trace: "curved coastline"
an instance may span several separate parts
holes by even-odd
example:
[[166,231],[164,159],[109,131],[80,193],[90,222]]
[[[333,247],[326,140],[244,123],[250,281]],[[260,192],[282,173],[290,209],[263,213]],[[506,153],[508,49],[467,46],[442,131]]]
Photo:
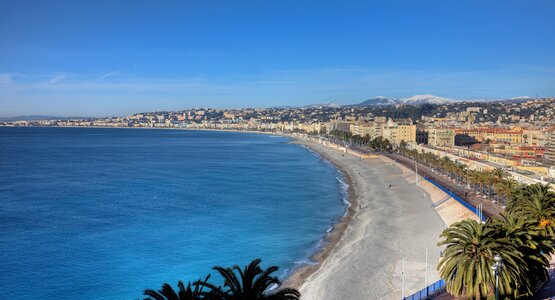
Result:
[[299,289],[308,277],[320,269],[324,260],[328,258],[334,248],[346,233],[346,230],[358,211],[359,203],[351,176],[344,167],[337,163],[332,157],[312,146],[311,142],[287,135],[283,135],[295,139],[292,143],[300,145],[318,154],[320,157],[328,162],[339,171],[348,187],[347,190],[347,203],[345,213],[334,223],[331,232],[324,233],[323,242],[323,246],[310,256],[310,260],[315,264],[304,264],[293,270],[284,282],[284,286],[289,286]]
[[[444,226],[436,211],[430,214],[430,199],[421,187],[408,187],[406,173],[395,163],[379,159],[363,160],[349,154],[344,154],[339,150],[329,148],[314,141],[290,134],[268,132],[233,130],[170,128],[144,128],[148,129],[161,129],[207,131],[221,131],[275,135],[279,135],[293,139],[292,143],[299,144],[317,153],[339,171],[348,187],[348,200],[351,205],[347,207],[344,215],[335,223],[331,232],[323,233],[322,244],[310,258],[315,264],[298,264],[284,281],[284,285],[298,288],[303,294],[303,299],[359,299],[362,294],[364,299],[397,297],[401,294],[399,272],[400,259],[408,253],[423,250],[424,243],[418,240],[423,238],[423,233],[432,238],[425,245],[435,247],[437,236],[434,231],[441,232]],[[441,227],[421,227],[425,223],[417,222],[415,218],[436,222],[439,218]],[[399,191],[386,189],[388,182],[392,182],[399,187]],[[357,274],[361,267],[366,268],[369,273]],[[356,257],[363,266],[354,265],[352,261]],[[411,240],[412,245],[403,245],[403,239]],[[424,260],[413,258],[411,263],[418,264]],[[377,255],[369,257],[360,251],[369,253],[373,251]],[[391,232],[384,236],[382,225]],[[378,179],[374,182],[376,176],[387,177],[386,181]],[[345,283],[351,288],[345,290]],[[348,273],[333,274],[338,271]],[[413,222],[406,222],[407,217]],[[432,261],[438,257],[432,256]]]
[[[343,173],[349,185],[349,199],[352,204],[334,231],[325,239],[326,243],[323,249],[312,257],[316,264],[300,268],[285,283],[299,289],[304,299],[391,299],[396,298],[413,293],[439,278],[434,266],[439,259],[439,249],[437,245],[437,238],[446,225],[432,205],[429,188],[423,185],[415,185],[414,172],[402,168],[395,162],[380,156],[368,157],[354,155],[347,151],[326,145],[314,140],[298,138],[295,143],[302,144],[319,153]],[[427,260],[426,249],[431,251]],[[402,271],[405,261],[406,269]]]
[[[319,270],[324,260],[328,258],[333,249],[343,237],[349,224],[355,216],[358,210],[359,204],[354,186],[349,172],[329,155],[315,148],[310,140],[300,138],[291,134],[272,132],[267,132],[244,130],[211,129],[195,128],[157,128],[135,127],[113,127],[91,126],[86,127],[74,126],[60,127],[62,128],[85,128],[116,129],[144,129],[167,130],[204,131],[220,132],[251,133],[269,135],[276,135],[292,139],[290,143],[299,145],[309,151],[311,151],[327,162],[341,174],[343,182],[348,186],[346,196],[345,212],[337,218],[331,221],[331,227],[327,231],[322,233],[322,238],[319,242],[323,244],[318,247],[307,257],[299,257],[300,260],[309,259],[310,263],[304,261],[299,263],[288,272],[284,280],[284,285],[297,288],[300,288],[310,275]],[[39,127],[52,127],[50,126],[36,126]]]
[[340,173],[344,184],[348,185],[346,196],[347,196],[345,213],[337,219],[332,221],[332,225],[331,229],[324,233],[321,241],[324,244],[308,257],[312,264],[308,263],[301,263],[291,270],[283,282],[283,286],[292,287],[298,289],[307,281],[309,277],[320,269],[323,263],[330,255],[339,242],[343,239],[350,224],[357,215],[361,206],[355,187],[353,179],[345,166],[338,162],[331,156],[315,147],[315,142],[292,134],[269,132],[238,130],[208,129],[192,129],[180,129],[183,130],[192,130],[209,131],[228,132],[251,133],[282,136],[293,139],[290,143],[299,145],[316,154],[326,161]]
[[[108,129],[141,129],[146,130],[150,129],[161,130],[207,131],[216,132],[242,133],[261,134],[269,136],[281,136],[292,140],[287,143],[296,144],[308,151],[310,151],[329,164],[331,168],[335,168],[341,175],[340,183],[348,185],[346,194],[342,194],[343,198],[338,200],[346,201],[344,213],[330,221],[332,226],[322,233],[322,238],[316,242],[321,244],[309,252],[307,256],[296,258],[299,262],[289,271],[285,274],[284,283],[293,287],[300,287],[307,277],[319,268],[321,264],[329,255],[331,251],[344,234],[346,229],[354,214],[358,203],[355,196],[353,187],[349,173],[337,163],[328,155],[311,146],[309,141],[293,135],[284,133],[238,130],[211,129],[183,128],[156,128],[134,127],[114,127],[92,126],[83,127],[79,126],[66,126],[62,127],[54,126],[36,126],[34,127],[47,128],[55,127],[60,128]],[[308,263],[305,259],[309,259]]]

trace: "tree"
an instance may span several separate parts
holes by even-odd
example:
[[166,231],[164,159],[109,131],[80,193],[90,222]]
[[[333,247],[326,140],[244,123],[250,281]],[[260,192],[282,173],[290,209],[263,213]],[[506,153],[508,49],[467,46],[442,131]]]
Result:
[[519,216],[503,213],[499,217],[493,220],[493,226],[497,226],[499,237],[508,239],[517,249],[522,255],[526,264],[528,272],[520,274],[518,296],[532,296],[535,288],[539,283],[549,280],[549,275],[547,271],[552,253],[553,253],[553,247],[550,239],[540,233],[536,225],[531,221]]
[[497,183],[505,179],[508,175],[508,173],[501,168],[497,168],[493,170],[492,169],[491,173],[493,176],[494,182]]
[[[505,179],[508,175],[508,173],[501,168],[497,168],[491,171],[492,181],[492,186],[495,187],[496,192],[497,196],[497,200],[499,203],[499,193],[496,186]],[[490,193],[490,201],[491,199],[491,191]]]
[[[278,270],[278,267],[272,266],[265,270],[260,268],[261,259],[256,259],[242,269],[236,265],[231,268],[225,268],[217,266],[213,268],[224,278],[224,287],[216,286],[208,281],[210,275],[203,281],[198,280],[191,285],[190,283],[185,287],[182,281],[179,281],[177,292],[167,283],[162,286],[162,289],[157,291],[149,289],[145,290],[144,294],[149,297],[144,300],[296,300],[300,299],[300,294],[297,290],[289,288],[277,289],[282,284],[280,280],[271,274]],[[202,291],[205,287],[208,291]]]
[[510,213],[516,214],[528,219],[535,221],[537,226],[544,232],[544,234],[553,237],[555,226],[555,192],[551,191],[549,185],[534,184],[517,189],[512,198],[507,204],[507,208]]
[[495,188],[497,192],[498,200],[500,203],[500,196],[503,196],[505,200],[504,201],[505,205],[508,202],[515,190],[518,186],[518,184],[515,180],[511,179],[506,179],[496,183]]
[[479,171],[476,171],[472,170],[467,174],[468,178],[468,182],[469,182],[471,186],[472,184],[477,191],[479,185],[480,185],[481,180],[480,176]]
[[144,300],[152,300],[150,299],[159,300],[199,300],[206,299],[204,300],[218,299],[215,293],[211,292],[203,292],[203,284],[206,284],[210,276],[209,274],[204,281],[198,281],[194,283],[194,290],[191,286],[191,282],[185,287],[182,281],[178,281],[178,289],[177,293],[168,283],[163,284],[162,289],[155,291],[157,290],[148,289],[144,291],[144,295],[149,296]]
[[475,186],[480,194],[482,194],[484,191],[484,185],[487,184],[487,181],[489,177],[487,173],[486,175],[487,172],[481,171],[476,171],[471,174],[472,178],[471,180],[474,182],[475,182],[476,186]]
[[493,185],[495,184],[495,180],[494,175],[492,172],[488,171],[482,173],[482,179],[488,188],[487,190],[488,192],[488,200],[492,201],[491,200]]
[[443,257],[438,266],[441,277],[445,279],[447,291],[457,297],[461,297],[482,299],[493,293],[493,286],[494,280],[491,270],[494,255],[499,254],[505,262],[504,270],[500,275],[500,294],[506,296],[512,296],[519,287],[518,285],[521,274],[526,272],[526,265],[521,254],[508,238],[499,236],[497,227],[493,225],[490,218],[485,224],[468,219],[456,223],[444,230],[441,236],[443,240],[439,242],[439,246],[446,245]]
[[278,287],[282,284],[279,279],[271,274],[277,271],[279,267],[272,266],[265,270],[262,270],[259,265],[261,261],[260,259],[255,259],[249,265],[245,266],[243,270],[236,265],[231,268],[225,268],[217,266],[213,268],[224,278],[224,291],[207,282],[201,283],[201,285],[205,286],[224,300],[296,300],[300,299],[300,294],[296,289],[286,288],[271,292],[271,288]]

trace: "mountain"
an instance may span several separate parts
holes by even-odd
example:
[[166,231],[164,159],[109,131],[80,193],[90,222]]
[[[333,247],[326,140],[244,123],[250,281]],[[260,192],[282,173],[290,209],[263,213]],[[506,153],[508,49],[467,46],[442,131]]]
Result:
[[510,98],[510,100],[531,100],[535,98],[528,96],[520,96],[516,97]]
[[415,105],[428,103],[431,104],[441,104],[452,103],[457,102],[457,100],[436,96],[429,94],[425,94],[423,95],[416,95],[409,98],[404,98],[400,100],[402,103],[407,104],[411,104]]
[[517,97],[507,98],[503,98],[483,99],[472,99],[467,101],[476,102],[499,102],[518,103],[524,102],[528,101],[537,99],[529,96],[519,96]]
[[296,106],[286,105],[270,107],[268,108],[273,109],[293,109],[302,108],[300,109],[307,108],[319,108],[323,107],[334,108],[338,108],[343,106],[344,105],[333,102],[323,102],[323,103],[307,105],[303,106]]
[[376,96],[376,97],[368,99],[358,104],[352,105],[355,106],[385,106],[394,105],[400,103],[400,100],[396,98],[391,98],[380,96]]
[[379,96],[366,100],[358,104],[352,106],[384,106],[400,104],[419,105],[428,103],[431,104],[443,104],[457,102],[458,100],[451,99],[427,94],[423,95],[417,95],[407,98],[401,98],[401,99]]
[[304,108],[314,108],[323,107],[338,108],[343,106],[343,105],[333,102],[324,102],[324,103],[308,105],[306,106],[301,107]]

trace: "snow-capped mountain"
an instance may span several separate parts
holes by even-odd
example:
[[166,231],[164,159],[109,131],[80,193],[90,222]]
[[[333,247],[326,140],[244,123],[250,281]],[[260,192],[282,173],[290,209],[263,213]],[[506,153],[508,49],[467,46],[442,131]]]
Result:
[[422,95],[416,95],[408,98],[404,98],[400,99],[400,102],[406,104],[412,104],[414,105],[427,103],[434,104],[441,104],[457,102],[457,100],[436,96],[429,94],[426,94]]
[[396,98],[390,98],[381,96],[378,96],[371,98],[364,101],[358,104],[353,105],[355,106],[385,106],[398,104],[400,100]]
[[402,99],[379,96],[366,100],[360,103],[353,106],[383,106],[401,104],[405,104],[418,105],[427,103],[434,104],[441,104],[457,102],[458,100],[451,99],[427,94],[423,95],[417,95],[407,98],[400,98]]
[[334,102],[324,102],[319,104],[315,104],[304,106],[302,107],[304,108],[311,108],[324,107],[337,108],[342,107],[342,105]]
[[520,96],[516,97],[510,98],[510,100],[531,100],[535,98],[528,96]]

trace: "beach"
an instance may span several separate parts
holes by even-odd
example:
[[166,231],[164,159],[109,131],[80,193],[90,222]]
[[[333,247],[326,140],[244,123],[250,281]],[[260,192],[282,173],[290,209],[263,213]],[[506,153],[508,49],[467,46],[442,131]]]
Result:
[[[414,173],[385,158],[362,158],[336,150],[306,139],[299,139],[295,142],[320,154],[342,171],[349,185],[349,193],[351,205],[342,219],[327,238],[325,248],[312,258],[317,263],[299,270],[288,279],[287,283],[300,289],[303,299],[399,299],[402,295],[406,296],[439,279],[436,268],[439,257],[439,249],[437,245],[441,231],[445,228],[445,223],[432,205],[432,201],[427,191],[415,185]],[[426,259],[428,262],[426,276]]]

